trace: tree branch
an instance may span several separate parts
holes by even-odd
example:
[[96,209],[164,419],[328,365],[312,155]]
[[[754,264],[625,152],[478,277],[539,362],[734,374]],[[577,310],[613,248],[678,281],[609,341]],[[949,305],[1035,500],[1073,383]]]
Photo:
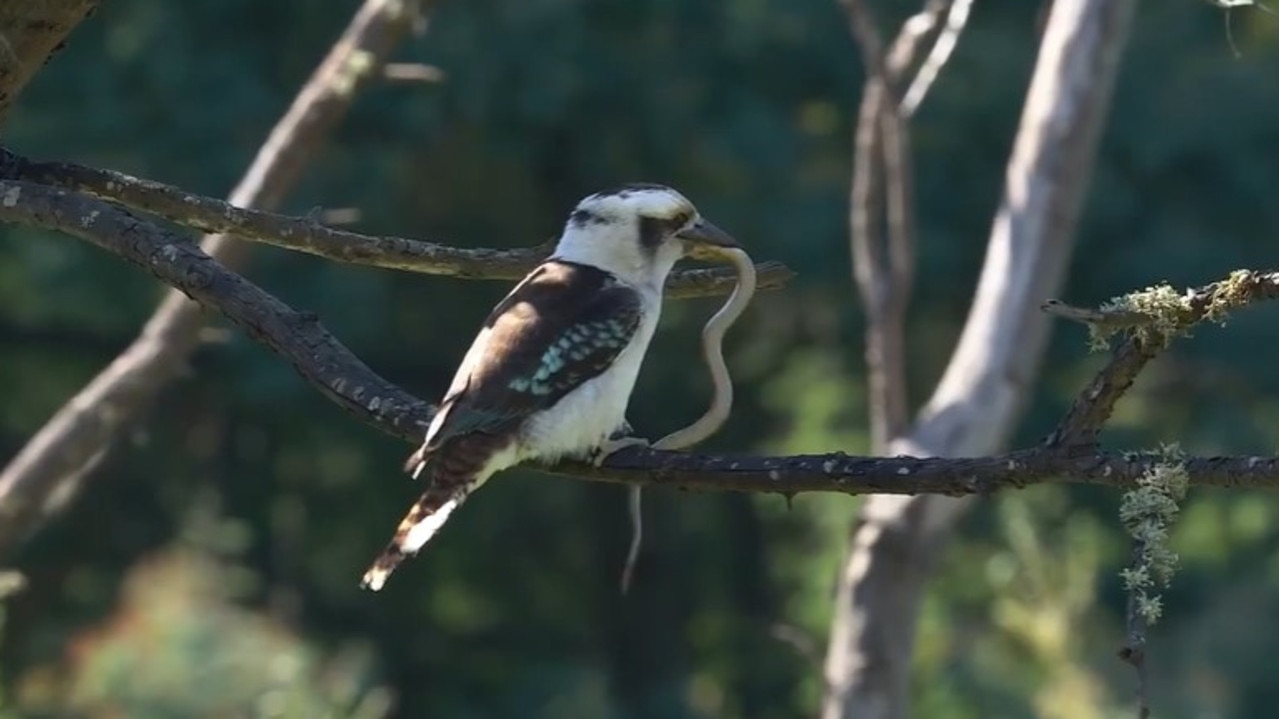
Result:
[[[946,5],[945,0],[930,0],[923,11],[906,21],[885,58],[880,34],[869,8],[860,0],[841,0],[868,74],[863,90],[855,136],[854,170],[850,191],[850,238],[854,277],[866,312],[866,353],[872,445],[877,452],[885,451],[890,441],[905,429],[908,417],[904,332],[905,319],[914,280],[915,235],[909,127],[896,99],[897,86],[906,70],[914,63],[920,44],[935,28]],[[881,238],[881,217],[887,233],[887,242]]]
[[[180,375],[201,337],[204,321],[201,307],[175,291],[164,298],[135,341],[47,422],[0,473],[0,554],[10,550],[39,526],[58,503],[50,500],[69,496],[81,479],[99,462],[115,439],[141,420],[160,391]],[[428,0],[366,0],[271,132],[229,198],[234,206],[276,207],[294,184],[314,151],[326,138],[363,87],[380,79],[384,58],[410,30],[421,24],[421,13]],[[203,242],[204,251],[231,267],[243,262],[247,248],[226,235],[210,235]],[[8,7],[66,4],[57,2],[3,4]]]
[[94,11],[100,0],[29,0],[18,2],[0,2],[0,125],[4,121],[17,98],[32,78],[64,44],[71,31]]
[[900,112],[908,118],[914,114],[950,57],[966,25],[972,5],[972,0],[951,0],[945,23],[926,59],[920,68],[910,86],[904,94],[899,105]]
[[[1254,272],[1245,270],[1233,273],[1230,277],[1178,295],[1166,286],[1137,292],[1110,304],[1119,308],[1104,308],[1098,312],[1083,312],[1072,309],[1071,316],[1091,325],[1095,317],[1113,329],[1112,317],[1123,317],[1125,325],[1135,330],[1115,351],[1109,364],[1078,397],[1061,423],[1045,443],[1051,447],[1095,445],[1098,430],[1111,414],[1115,404],[1131,385],[1139,373],[1172,339],[1202,321],[1219,321],[1229,312],[1251,302],[1279,298],[1279,272]],[[1129,309],[1129,305],[1149,305],[1148,298],[1153,296],[1166,298],[1160,307],[1146,310]],[[1042,306],[1047,311],[1062,314],[1063,302],[1049,301]]]
[[[1139,596],[1137,592],[1129,591],[1125,613],[1125,640],[1118,653],[1121,659],[1132,666],[1137,674],[1136,709],[1138,719],[1147,719],[1150,714],[1148,692],[1147,694],[1146,643],[1147,622],[1139,604]],[[1134,569],[1143,565],[1144,542],[1135,539],[1131,551],[1132,558],[1129,566]]]
[[[293,217],[242,207],[217,199],[198,195],[173,186],[112,171],[62,162],[35,162],[0,147],[0,178],[30,181],[84,192],[203,231],[227,233],[240,238],[306,253],[336,261],[376,267],[473,279],[518,280],[548,255],[548,247],[509,249],[461,248],[404,238],[371,236],[326,226],[311,217]],[[694,297],[730,293],[736,282],[736,274],[726,268],[682,270],[668,278],[667,291],[669,297]],[[781,288],[794,274],[781,263],[768,262],[757,265],[758,289]]]
[[[322,394],[364,422],[409,444],[418,444],[434,407],[378,376],[326,330],[315,315],[296,310],[217,262],[184,235],[158,226],[106,202],[71,191],[18,181],[0,181],[0,221],[51,229],[86,240],[134,264],[211,309],[219,311],[256,341],[278,354]],[[542,471],[601,481],[711,491],[794,493],[982,495],[1043,482],[1074,482],[1129,487],[1152,467],[1168,460],[1162,453],[1077,452],[1044,444],[1004,455],[969,458],[859,457],[840,453],[776,457],[691,454],[634,448],[617,452],[600,468],[581,461],[532,466]],[[1223,487],[1279,487],[1279,457],[1240,457],[1191,458],[1184,464],[1193,484]],[[1234,306],[1279,297],[1279,273],[1253,273],[1268,279],[1231,290]],[[1100,374],[1117,375],[1114,359]],[[1084,389],[1080,402],[1087,402],[1091,389]],[[1090,413],[1097,422],[1105,420],[1102,414]]]

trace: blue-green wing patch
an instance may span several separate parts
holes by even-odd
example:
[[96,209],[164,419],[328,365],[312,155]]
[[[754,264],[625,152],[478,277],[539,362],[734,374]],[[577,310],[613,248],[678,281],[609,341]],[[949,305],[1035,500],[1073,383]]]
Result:
[[606,370],[629,343],[641,323],[642,305],[638,293],[597,268],[550,260],[539,267],[494,309],[486,324],[490,330],[484,350],[473,361],[464,388],[446,402],[447,416],[429,444],[434,448],[453,437],[474,432],[497,433],[512,430],[530,414],[553,405],[567,393]]

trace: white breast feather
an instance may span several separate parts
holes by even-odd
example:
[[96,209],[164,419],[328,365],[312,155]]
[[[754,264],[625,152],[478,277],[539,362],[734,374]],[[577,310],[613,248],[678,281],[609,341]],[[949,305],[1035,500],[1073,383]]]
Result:
[[645,288],[639,289],[642,299],[642,319],[634,337],[608,369],[569,392],[553,406],[531,418],[522,430],[520,460],[536,459],[551,462],[566,456],[580,456],[598,447],[624,424],[627,406],[643,360],[659,319],[661,304],[660,293]]

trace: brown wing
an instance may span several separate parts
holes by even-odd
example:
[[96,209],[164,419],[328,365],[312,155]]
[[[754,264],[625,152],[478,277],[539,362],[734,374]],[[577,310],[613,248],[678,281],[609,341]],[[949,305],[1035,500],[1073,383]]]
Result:
[[516,428],[529,414],[552,406],[568,392],[607,369],[630,341],[642,320],[642,301],[637,291],[597,268],[552,259],[539,266],[492,311],[463,362],[420,449],[409,458],[405,470],[415,473],[429,456],[450,439],[473,432],[504,433]]

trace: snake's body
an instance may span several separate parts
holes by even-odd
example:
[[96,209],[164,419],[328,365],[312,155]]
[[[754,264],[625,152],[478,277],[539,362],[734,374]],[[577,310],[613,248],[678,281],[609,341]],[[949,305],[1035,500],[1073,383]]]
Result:
[[[708,320],[702,331],[702,350],[713,384],[713,396],[707,411],[692,424],[668,434],[652,444],[652,448],[662,450],[684,449],[707,439],[717,431],[729,417],[733,401],[733,384],[724,359],[722,344],[727,331],[743,312],[755,293],[757,280],[755,266],[749,255],[741,249],[716,248],[715,255],[731,262],[737,275],[737,283],[732,293],[718,312]],[[633,529],[633,535],[621,581],[623,593],[628,589],[642,542],[642,489],[638,484],[630,487],[629,506]]]

